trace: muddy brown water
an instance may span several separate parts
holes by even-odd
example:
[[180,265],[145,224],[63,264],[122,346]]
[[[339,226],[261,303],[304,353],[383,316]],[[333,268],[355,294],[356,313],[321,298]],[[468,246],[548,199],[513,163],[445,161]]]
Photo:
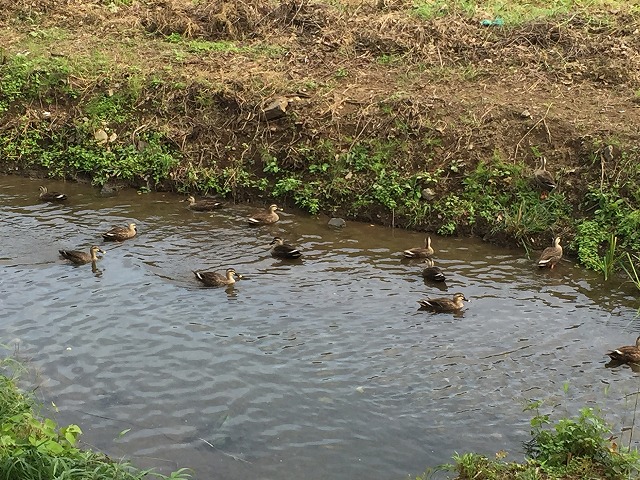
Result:
[[[39,397],[58,406],[60,423],[79,423],[85,441],[115,457],[127,456],[141,466],[154,466],[165,473],[180,467],[192,467],[195,479],[236,478],[293,479],[402,478],[448,460],[454,452],[475,451],[491,455],[501,449],[521,454],[521,442],[528,439],[528,417],[521,408],[528,399],[545,399],[557,414],[574,414],[583,406],[601,406],[616,428],[631,425],[634,406],[626,396],[638,390],[638,379],[628,367],[605,368],[607,348],[632,343],[640,330],[636,316],[638,293],[620,278],[606,284],[595,274],[564,260],[555,271],[538,271],[523,251],[498,248],[473,239],[432,236],[436,261],[447,273],[446,285],[424,284],[419,264],[401,262],[400,250],[422,244],[423,234],[351,222],[341,232],[327,228],[327,220],[288,210],[274,227],[248,228],[244,220],[257,206],[236,205],[211,213],[190,212],[179,195],[123,191],[117,197],[101,198],[90,186],[47,182],[49,189],[66,191],[70,198],[66,204],[40,203],[37,199],[39,180],[0,176],[0,338],[39,371]],[[462,315],[434,314],[417,310],[417,298],[463,292],[470,300]],[[233,267],[245,277],[232,289],[200,287],[191,270]],[[95,243],[107,250],[94,273],[90,265],[74,266],[58,258],[57,249],[87,248]],[[302,262],[288,263],[271,259],[267,244],[278,234],[304,251]],[[139,236],[123,243],[104,244],[99,232],[132,221],[138,224]]]

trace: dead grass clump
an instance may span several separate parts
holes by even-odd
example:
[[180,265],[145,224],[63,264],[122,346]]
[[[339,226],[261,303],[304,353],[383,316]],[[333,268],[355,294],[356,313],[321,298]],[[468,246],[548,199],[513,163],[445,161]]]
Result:
[[272,2],[255,0],[251,1],[229,1],[219,0],[212,2],[206,2],[196,5],[192,14],[205,38],[214,40],[221,39],[236,40],[255,37],[259,32],[262,23],[267,15],[273,10]]
[[19,0],[15,1],[9,0],[0,0],[0,20],[4,22],[15,19],[35,21],[59,8],[68,4],[71,0],[64,1],[48,0],[39,0],[35,1],[25,0]]
[[281,3],[270,15],[270,19],[275,23],[287,27],[292,27],[300,34],[316,34],[329,25],[333,20],[330,10],[328,5],[304,0],[289,0],[291,1]]
[[155,33],[167,36],[176,33],[188,38],[196,36],[201,33],[200,25],[193,18],[192,12],[193,6],[186,2],[169,0],[153,7],[143,9],[140,13],[140,21],[144,29],[151,33]]
[[375,56],[388,55],[401,55],[408,61],[419,61],[425,64],[437,64],[442,66],[471,61],[479,57],[481,47],[486,43],[485,34],[478,26],[460,18],[433,19],[427,22],[401,12],[392,12],[383,14],[362,16],[356,19],[357,27],[352,27],[355,34],[355,51],[361,54],[368,52]]
[[311,2],[307,0],[292,0],[285,2],[275,2],[255,0],[239,1],[221,0],[197,3],[180,0],[170,0],[144,12],[142,23],[146,31],[167,35],[178,33],[187,38],[198,37],[210,40],[241,40],[272,35],[278,30],[294,28],[298,33],[316,33],[328,23],[327,14],[328,9],[326,5]]

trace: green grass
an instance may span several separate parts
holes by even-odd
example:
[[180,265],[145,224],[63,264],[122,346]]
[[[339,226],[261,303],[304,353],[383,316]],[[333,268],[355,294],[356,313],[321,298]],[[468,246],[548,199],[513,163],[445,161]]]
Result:
[[507,452],[499,451],[493,459],[476,453],[454,454],[452,464],[440,466],[415,480],[427,480],[436,471],[448,470],[455,473],[457,480],[578,480],[591,479],[628,480],[640,476],[640,455],[637,450],[616,445],[612,440],[613,434],[612,430],[598,410],[584,407],[576,416],[569,418],[560,418],[552,422],[550,415],[539,413],[543,402],[533,401],[524,409],[535,413],[530,422],[531,428],[531,438],[525,445],[526,459],[521,462],[506,462]]
[[62,479],[85,480],[138,480],[155,478],[160,479],[186,479],[190,477],[186,469],[179,470],[168,477],[157,473],[140,470],[125,462],[115,462],[102,453],[78,448],[78,441],[82,431],[77,425],[59,426],[52,419],[40,417],[35,410],[36,406],[31,397],[20,391],[13,380],[0,374],[0,478],[22,480]]
[[419,1],[414,3],[414,14],[424,19],[429,19],[454,15],[460,15],[468,18],[481,19],[493,19],[497,17],[501,18],[506,25],[516,25],[538,20],[571,14],[579,14],[596,22],[607,21],[608,12],[621,12],[633,14],[640,14],[640,3],[636,0],[627,1],[623,0],[590,0],[579,2],[568,0],[552,0],[548,1],[538,0],[490,0],[482,2],[471,0],[436,0],[434,1]]

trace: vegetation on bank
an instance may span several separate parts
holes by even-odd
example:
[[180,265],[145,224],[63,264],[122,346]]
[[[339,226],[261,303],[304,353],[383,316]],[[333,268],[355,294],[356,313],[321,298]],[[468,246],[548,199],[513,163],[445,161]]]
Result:
[[[574,480],[593,479],[626,480],[640,477],[640,454],[635,448],[631,449],[617,443],[617,438],[599,411],[591,408],[582,408],[576,417],[557,419],[553,424],[550,415],[539,412],[543,402],[535,401],[529,404],[525,410],[536,413],[531,420],[531,439],[524,444],[525,448],[526,458],[523,462],[510,462],[504,460],[507,455],[504,451],[498,452],[494,459],[476,453],[456,454],[453,458],[454,463],[441,466],[435,471],[447,470],[456,474],[456,480]],[[416,480],[428,480],[434,472],[432,471],[416,478]]]
[[[632,31],[639,26],[640,12],[637,2],[593,1],[585,7],[569,2],[474,2],[470,1],[392,2],[247,2],[230,7],[222,2],[173,2],[104,2],[74,11],[43,1],[9,6],[6,46],[0,56],[0,161],[5,172],[42,172],[53,178],[87,179],[97,186],[120,181],[145,191],[158,189],[248,198],[273,198],[315,214],[323,213],[436,232],[443,235],[475,234],[494,241],[519,243],[527,249],[542,249],[557,235],[583,265],[609,275],[621,265],[631,272],[640,251],[640,149],[632,126],[606,119],[594,98],[600,90],[629,102],[640,96],[640,43]],[[544,155],[560,186],[544,198],[531,173]],[[569,91],[574,104],[541,90],[532,98],[501,84],[552,85],[559,92]],[[273,102],[282,106],[282,118],[267,120],[264,113]]]
[[140,470],[126,462],[113,460],[101,453],[77,447],[82,430],[76,425],[60,427],[51,418],[42,418],[35,410],[37,406],[31,397],[19,390],[13,379],[0,374],[0,480],[39,480],[44,479],[103,480],[184,479],[191,478],[186,469],[180,469],[169,476],[165,476],[148,470]]

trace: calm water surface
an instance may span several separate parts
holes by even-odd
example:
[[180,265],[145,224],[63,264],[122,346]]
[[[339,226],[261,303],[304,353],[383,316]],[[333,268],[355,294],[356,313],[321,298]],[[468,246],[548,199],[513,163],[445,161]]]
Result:
[[[621,281],[606,282],[566,260],[555,271],[538,271],[523,251],[498,249],[475,240],[432,236],[437,262],[449,275],[446,285],[424,284],[419,264],[401,262],[400,250],[421,244],[424,235],[351,222],[343,232],[328,229],[325,218],[312,218],[298,212],[286,212],[275,226],[251,229],[243,221],[257,206],[236,205],[213,213],[194,213],[174,194],[139,195],[128,190],[113,198],[101,198],[89,186],[48,182],[49,189],[66,191],[71,199],[64,205],[37,202],[39,181],[0,176],[0,342],[19,345],[19,354],[38,369],[39,395],[59,408],[58,421],[80,423],[86,442],[116,457],[128,456],[141,466],[155,466],[165,473],[180,467],[192,467],[196,479],[398,479],[449,460],[453,452],[476,451],[491,455],[502,448],[517,453],[530,430],[522,406],[527,399],[546,399],[558,414],[572,414],[585,405],[600,405],[617,428],[631,425],[634,405],[625,396],[638,390],[639,380],[629,368],[605,369],[606,349],[633,342],[640,330],[634,311],[638,306],[637,291]],[[417,298],[463,292],[471,301],[462,315],[433,314],[417,310]],[[202,288],[191,273],[193,269],[225,269],[232,266],[246,277],[231,289]],[[73,266],[58,258],[57,249],[86,248],[96,243],[108,251],[93,273],[90,265]],[[304,250],[304,260],[294,264],[271,259],[267,245],[276,234]],[[122,244],[103,244],[100,234],[114,225],[137,222],[140,235]]]

